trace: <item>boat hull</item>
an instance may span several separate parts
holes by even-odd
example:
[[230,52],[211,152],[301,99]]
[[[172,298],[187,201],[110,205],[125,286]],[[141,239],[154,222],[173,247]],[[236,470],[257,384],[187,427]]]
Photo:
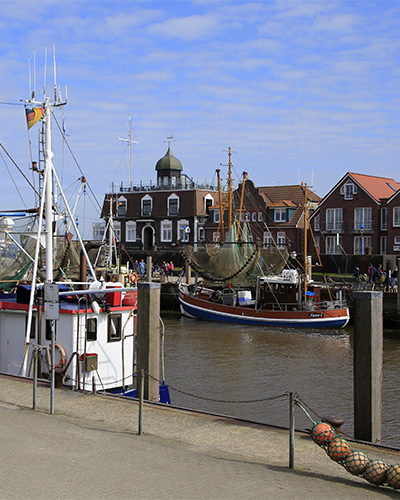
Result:
[[313,328],[317,329],[332,328],[342,328],[347,325],[349,318],[349,312],[347,308],[332,309],[328,310],[276,311],[265,310],[246,307],[231,306],[212,302],[208,300],[191,295],[181,286],[179,292],[180,307],[183,315],[193,318],[202,320],[252,325],[298,328]]

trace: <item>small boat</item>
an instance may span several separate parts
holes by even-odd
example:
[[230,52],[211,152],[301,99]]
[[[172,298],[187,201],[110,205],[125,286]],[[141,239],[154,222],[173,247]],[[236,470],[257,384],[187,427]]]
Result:
[[341,328],[346,326],[349,320],[349,311],[344,302],[340,300],[321,300],[321,292],[325,289],[318,285],[308,284],[305,303],[301,298],[301,278],[296,270],[283,270],[279,276],[259,277],[254,291],[249,288],[228,287],[221,290],[180,283],[179,288],[179,300],[182,314],[189,317],[204,320],[264,326],[304,328]]

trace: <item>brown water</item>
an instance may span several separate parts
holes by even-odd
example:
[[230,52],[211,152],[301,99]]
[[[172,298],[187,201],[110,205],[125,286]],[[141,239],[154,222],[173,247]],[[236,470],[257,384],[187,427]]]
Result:
[[[287,427],[289,423],[289,400],[287,396],[270,399],[291,392],[298,394],[312,420],[300,409],[296,407],[296,429],[307,429],[322,416],[333,414],[344,417],[346,421],[342,429],[348,436],[353,436],[353,336],[352,328],[325,331],[299,330],[208,323],[179,317],[164,317],[165,331],[165,378],[169,385],[173,404],[234,416],[260,422]],[[400,332],[386,332],[384,340],[382,435],[384,444],[400,447],[400,421],[398,413],[400,406],[400,366],[398,361],[400,353]],[[261,399],[261,402],[247,402]]]

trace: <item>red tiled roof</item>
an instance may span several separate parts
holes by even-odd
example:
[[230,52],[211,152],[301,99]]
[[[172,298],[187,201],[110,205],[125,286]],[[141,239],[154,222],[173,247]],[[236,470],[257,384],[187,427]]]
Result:
[[[273,204],[280,202],[284,200],[291,200],[294,204],[299,205],[304,205],[304,186],[298,185],[290,185],[288,186],[277,186],[259,187],[258,189],[260,194],[267,198],[266,202],[269,206],[268,199]],[[316,194],[308,189],[307,194],[309,202],[310,201],[320,202],[321,198]]]
[[396,182],[394,179],[368,175],[353,173],[349,172],[349,175],[366,191],[377,201],[390,198],[396,191],[400,189],[400,183]]

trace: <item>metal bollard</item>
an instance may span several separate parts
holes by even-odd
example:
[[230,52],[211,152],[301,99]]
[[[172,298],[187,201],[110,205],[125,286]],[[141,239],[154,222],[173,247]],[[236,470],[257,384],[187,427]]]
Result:
[[289,428],[289,468],[292,469],[294,468],[294,457],[295,447],[294,443],[295,437],[295,400],[294,393],[289,393],[289,421],[290,419]]
[[144,370],[140,370],[139,372],[140,380],[140,384],[139,405],[139,409],[138,428],[138,435],[142,435],[142,421],[143,411],[144,391]]
[[34,347],[33,354],[33,400],[32,409],[35,410],[36,408],[37,384],[37,382],[38,376],[37,378],[38,362],[38,350]]

